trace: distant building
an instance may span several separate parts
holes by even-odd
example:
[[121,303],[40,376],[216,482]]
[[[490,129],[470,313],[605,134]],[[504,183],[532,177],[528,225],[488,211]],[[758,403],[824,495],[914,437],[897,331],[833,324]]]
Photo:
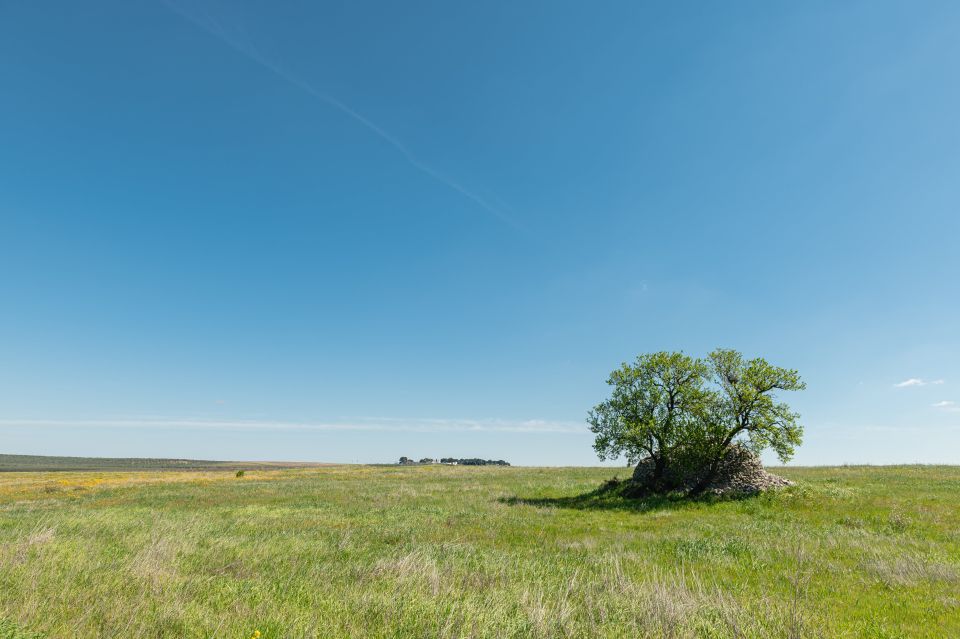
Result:
[[490,465],[501,466],[509,466],[510,464],[503,460],[488,460],[476,458],[441,458],[437,459],[433,458],[423,458],[418,461],[405,456],[399,458],[399,465],[421,465],[436,464],[451,465],[484,466]]

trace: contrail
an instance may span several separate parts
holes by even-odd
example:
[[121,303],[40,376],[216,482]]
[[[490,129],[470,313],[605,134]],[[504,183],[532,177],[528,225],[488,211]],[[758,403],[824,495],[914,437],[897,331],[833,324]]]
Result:
[[242,40],[228,33],[216,18],[206,13],[201,17],[184,9],[171,0],[161,0],[170,10],[247,58],[318,100],[336,109],[354,120],[396,149],[410,165],[438,182],[459,193],[516,230],[526,231],[519,223],[501,209],[456,181],[425,163],[410,151],[403,142],[380,126],[334,96],[319,90],[302,78],[263,55],[248,37]]

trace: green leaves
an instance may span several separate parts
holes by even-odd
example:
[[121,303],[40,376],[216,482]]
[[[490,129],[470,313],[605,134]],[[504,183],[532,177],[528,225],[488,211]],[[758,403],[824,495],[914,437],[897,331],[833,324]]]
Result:
[[730,446],[739,441],[757,452],[772,448],[782,461],[787,461],[803,438],[798,413],[792,412],[787,404],[776,401],[776,392],[802,390],[805,386],[796,370],[775,367],[760,357],[745,361],[741,353],[730,349],[716,349],[705,359],[693,358],[681,352],[658,352],[639,356],[632,365],[625,363],[611,373],[608,382],[612,389],[610,398],[590,410],[588,422],[595,437],[594,448],[601,459],[612,459],[624,455],[631,464],[649,456],[656,466],[653,482],[661,489],[673,469],[692,464],[705,469],[714,468]]
[[802,390],[806,387],[796,370],[773,366],[761,357],[745,361],[739,352],[727,349],[719,349],[712,352],[709,356],[713,378],[721,392],[718,396],[718,417],[726,434],[719,443],[724,447],[739,438],[745,438],[748,445],[757,452],[771,447],[785,463],[792,455],[796,446],[802,442],[802,427],[798,422],[800,415],[792,412],[787,404],[775,402],[775,392]]
[[632,365],[625,363],[611,374],[607,383],[613,387],[611,398],[592,409],[588,418],[592,430],[597,436],[594,446],[601,459],[614,458],[624,454],[632,463],[647,455],[656,459],[666,455],[682,441],[691,421],[699,412],[705,396],[703,385],[708,368],[705,362],[680,353],[659,352],[639,356]]

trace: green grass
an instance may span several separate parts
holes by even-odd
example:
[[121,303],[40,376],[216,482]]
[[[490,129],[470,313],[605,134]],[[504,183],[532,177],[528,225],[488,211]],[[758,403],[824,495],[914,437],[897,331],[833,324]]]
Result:
[[627,500],[594,490],[616,472],[609,469],[545,469],[429,466],[404,468],[341,466],[292,470],[248,470],[243,479],[229,472],[11,473],[0,478],[0,637],[185,637],[249,637],[258,629],[264,638],[337,637],[960,637],[960,467],[841,467],[780,470],[798,485],[756,498],[720,501]]
[[243,462],[153,458],[105,458],[20,455],[0,454],[0,472],[106,471],[111,470],[121,471],[164,470],[237,470],[249,468],[279,468],[319,466],[323,464],[262,462]]

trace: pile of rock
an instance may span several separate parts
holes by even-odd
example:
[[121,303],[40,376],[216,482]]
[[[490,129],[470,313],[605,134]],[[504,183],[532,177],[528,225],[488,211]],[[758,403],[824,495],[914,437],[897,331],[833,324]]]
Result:
[[[732,446],[722,460],[714,478],[705,488],[704,493],[717,495],[732,494],[752,494],[775,488],[791,485],[791,481],[767,472],[764,468],[758,455],[743,445]],[[700,483],[704,470],[686,472],[683,476],[673,476],[668,478],[669,484],[675,486],[677,491],[688,492]],[[641,491],[647,486],[655,468],[651,459],[640,460],[633,474],[632,483]]]

